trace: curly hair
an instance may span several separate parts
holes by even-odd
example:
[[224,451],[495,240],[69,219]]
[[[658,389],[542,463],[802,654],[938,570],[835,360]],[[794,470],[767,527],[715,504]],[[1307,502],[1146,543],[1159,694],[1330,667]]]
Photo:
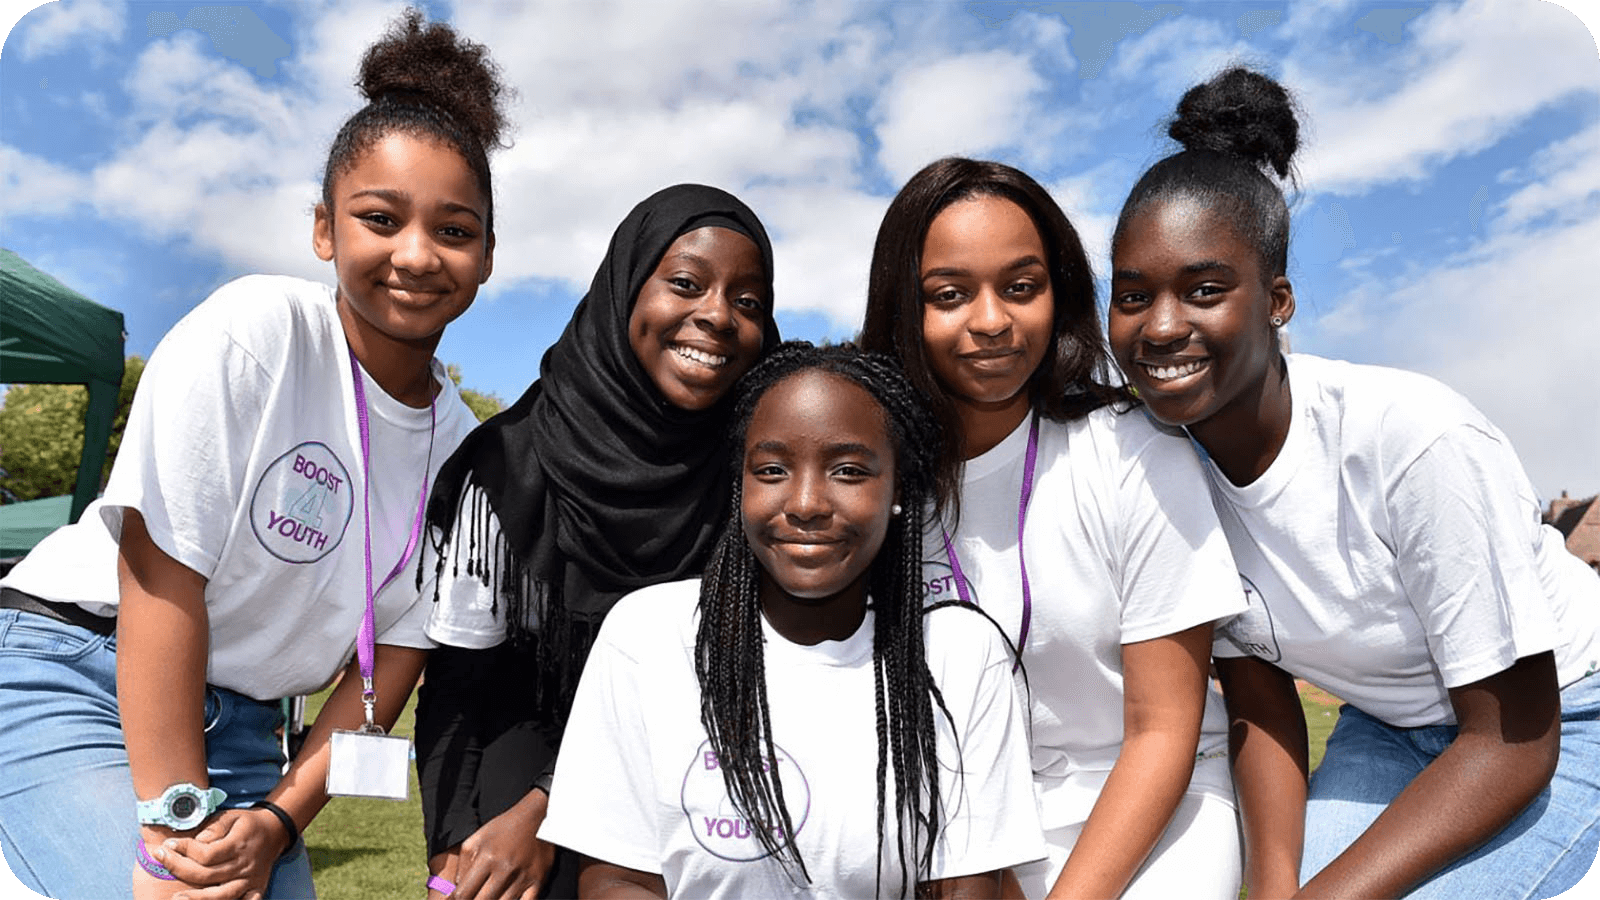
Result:
[[395,132],[433,138],[456,150],[473,172],[487,207],[486,233],[493,232],[493,190],[487,151],[501,146],[508,123],[503,109],[511,93],[484,46],[462,38],[452,27],[439,22],[425,23],[423,12],[412,7],[390,26],[385,35],[367,49],[361,61],[356,86],[368,103],[344,123],[329,149],[322,182],[322,203],[331,209],[334,181],[381,139]]
[[1181,99],[1167,133],[1184,148],[1152,165],[1135,185],[1121,210],[1112,240],[1113,256],[1131,220],[1149,206],[1180,197],[1192,199],[1223,216],[1256,250],[1265,279],[1286,275],[1291,219],[1283,191],[1267,172],[1292,183],[1292,159],[1300,145],[1295,103],[1286,89],[1269,77],[1237,65],[1188,90]]
[[734,499],[731,514],[702,579],[694,665],[701,692],[701,718],[732,801],[751,824],[751,833],[785,868],[794,865],[808,882],[811,877],[790,837],[795,832],[781,780],[762,761],[776,759],[767,698],[759,592],[761,572],[744,534],[741,511],[743,466],[747,431],[758,404],[771,388],[800,373],[814,370],[833,374],[863,388],[880,407],[894,453],[896,487],[903,514],[894,517],[869,573],[869,597],[874,612],[873,651],[877,743],[877,835],[880,861],[886,832],[886,773],[893,769],[898,856],[903,876],[899,894],[906,894],[908,872],[923,881],[929,872],[942,813],[936,745],[935,707],[951,718],[927,665],[922,618],[921,543],[939,452],[939,429],[920,396],[891,359],[844,345],[818,347],[797,340],[780,346],[741,380],[735,405],[732,442]]

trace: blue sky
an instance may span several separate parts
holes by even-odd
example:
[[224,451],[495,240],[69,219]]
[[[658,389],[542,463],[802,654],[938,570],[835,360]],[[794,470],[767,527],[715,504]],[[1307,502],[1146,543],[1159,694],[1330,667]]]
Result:
[[[612,229],[633,203],[660,186],[690,179],[724,186],[750,201],[775,234],[779,320],[788,336],[847,338],[859,323],[872,235],[893,191],[923,163],[953,152],[1016,163],[1048,185],[1085,233],[1102,275],[1110,225],[1133,179],[1169,149],[1161,129],[1183,89],[1236,59],[1264,67],[1296,92],[1307,116],[1291,265],[1300,310],[1288,330],[1295,349],[1428,372],[1466,394],[1513,438],[1542,497],[1600,491],[1600,404],[1592,385],[1600,318],[1592,270],[1600,240],[1600,57],[1578,0],[1574,12],[1543,0],[1428,3],[1155,3],[605,0],[601,2],[425,4],[489,47],[517,89],[515,145],[495,158],[499,240],[495,274],[471,311],[448,330],[438,353],[463,368],[466,384],[510,400],[521,392],[591,276]],[[174,321],[223,281],[257,270],[332,280],[309,246],[322,157],[338,124],[359,105],[351,84],[357,57],[400,4],[309,0],[228,5],[62,0],[25,13],[31,0],[0,0],[16,19],[0,58],[0,243],[127,317],[130,352],[147,355]]]

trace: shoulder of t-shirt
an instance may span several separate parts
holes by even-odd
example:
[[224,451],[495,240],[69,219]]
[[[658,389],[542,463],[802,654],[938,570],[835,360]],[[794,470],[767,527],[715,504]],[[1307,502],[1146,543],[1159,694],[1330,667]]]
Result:
[[[1448,431],[1464,425],[1495,436],[1500,433],[1474,405],[1458,392],[1430,376],[1406,370],[1296,354],[1290,357],[1292,391],[1313,391],[1307,399],[1315,417],[1329,413],[1339,418],[1341,440],[1370,444],[1371,451],[1384,461],[1385,469],[1402,469]],[[1370,448],[1347,443],[1341,449],[1344,455],[1361,454]]]
[[218,341],[228,342],[270,367],[292,334],[306,332],[331,334],[338,321],[332,288],[324,284],[294,277],[256,274],[240,277],[219,287],[178,322],[162,341],[184,343]]
[[1119,483],[1133,472],[1144,472],[1170,464],[1173,457],[1193,457],[1194,452],[1186,435],[1181,429],[1165,425],[1151,417],[1142,405],[1130,407],[1101,406],[1082,418],[1060,426],[1068,430],[1070,442],[1077,447],[1072,452],[1074,466],[1084,466],[1093,462]]
[[686,642],[692,646],[697,622],[695,612],[699,598],[699,578],[652,585],[632,592],[620,599],[606,615],[597,639],[597,647],[603,644],[626,658],[641,662],[679,652]]

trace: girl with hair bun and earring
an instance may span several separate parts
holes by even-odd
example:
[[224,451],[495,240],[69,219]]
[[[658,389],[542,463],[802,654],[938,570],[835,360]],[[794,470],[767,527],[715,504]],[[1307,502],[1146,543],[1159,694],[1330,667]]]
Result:
[[1032,897],[1238,898],[1240,853],[1221,702],[1207,684],[1213,621],[1241,612],[1244,600],[1198,465],[1182,438],[1158,429],[1110,379],[1110,362],[1100,328],[1094,282],[1078,234],[1049,194],[1028,175],[1003,164],[954,158],[933,163],[914,176],[889,205],[873,254],[863,345],[893,356],[937,413],[946,441],[935,469],[940,501],[925,536],[921,572],[930,601],[958,596],[992,614],[1019,648],[1030,712],[1033,774],[1050,857],[1018,868],[1011,889]]
[[924,609],[919,576],[920,538],[940,439],[919,397],[888,359],[796,341],[782,346],[743,380],[732,418],[731,509],[703,578],[658,585],[625,597],[608,617],[584,671],[561,753],[549,813],[539,836],[582,853],[581,897],[996,897],[1001,868],[1042,855],[1026,763],[1025,734],[1010,675],[1014,660],[1000,633],[971,609]]
[[[1133,188],[1114,231],[1109,335],[1117,360],[1155,418],[1186,429],[1199,455],[1250,602],[1248,611],[1220,627],[1214,652],[1232,722],[1234,768],[1246,836],[1249,897],[1543,898],[1566,891],[1592,866],[1600,830],[1600,582],[1540,519],[1533,489],[1506,437],[1463,398],[1432,379],[1403,371],[1282,353],[1279,332],[1296,310],[1286,271],[1290,215],[1276,177],[1286,178],[1299,140],[1295,108],[1285,89],[1265,75],[1235,67],[1185,93],[1169,132],[1185,149],[1151,166]],[[1294,678],[1303,678],[1346,701],[1319,768],[1307,780],[1307,735]]]
[[[487,153],[500,143],[502,86],[485,50],[412,10],[365,52],[359,84],[369,103],[344,123],[329,152],[311,235],[316,255],[332,263],[337,287],[260,274],[226,284],[183,318],[162,340],[143,375],[108,487],[77,523],[51,534],[0,585],[0,841],[7,863],[29,889],[60,899],[171,896],[305,898],[315,894],[301,832],[327,801],[328,771],[358,771],[371,757],[342,755],[336,732],[392,725],[412,691],[429,645],[413,563],[428,486],[439,465],[476,422],[433,353],[446,326],[469,307],[493,267],[493,197]],[[279,697],[316,692],[344,672],[288,771],[278,747]],[[405,748],[384,744],[401,782]]]
[[612,605],[632,590],[696,575],[704,565],[728,506],[724,438],[734,382],[780,340],[773,317],[772,248],[759,218],[742,201],[715,187],[687,184],[664,188],[637,204],[618,227],[587,293],[540,365],[540,377],[511,407],[474,430],[440,472],[428,513],[430,542],[423,573],[437,582],[424,590],[436,599],[426,630],[441,646],[431,655],[417,706],[417,755],[433,890],[454,898],[572,896],[577,892],[576,857],[534,837],[544,819],[566,715],[593,636]]

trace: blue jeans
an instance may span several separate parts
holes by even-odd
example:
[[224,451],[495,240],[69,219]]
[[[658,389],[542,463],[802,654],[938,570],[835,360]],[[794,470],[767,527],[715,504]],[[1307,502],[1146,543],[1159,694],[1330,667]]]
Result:
[[[1444,900],[1529,900],[1552,897],[1568,890],[1589,871],[1600,845],[1600,675],[1591,675],[1563,689],[1560,761],[1552,781],[1522,813],[1488,843],[1436,873],[1406,896]],[[1346,704],[1327,743],[1324,760],[1311,777],[1301,875],[1302,884],[1351,845],[1412,779],[1456,738],[1456,726],[1401,728],[1392,727]]]
[[[131,897],[134,840],[138,834],[134,796],[118,713],[115,679],[115,639],[19,610],[0,609],[0,849],[9,868],[25,887],[58,900]],[[277,706],[208,685],[206,692],[206,754],[211,784],[227,792],[226,808],[244,807],[260,799],[279,781],[284,761],[273,732],[283,718]],[[277,863],[267,893],[268,898],[307,898],[316,896],[303,842]]]

